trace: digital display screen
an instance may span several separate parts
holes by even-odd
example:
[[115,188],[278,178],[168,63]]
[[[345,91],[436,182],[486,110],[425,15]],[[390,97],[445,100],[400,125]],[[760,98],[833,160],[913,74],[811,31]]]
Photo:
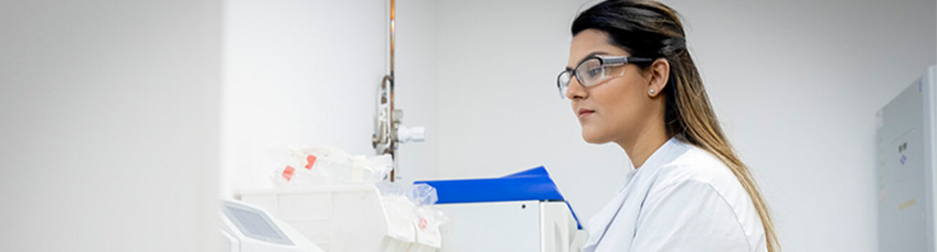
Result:
[[228,207],[228,209],[241,225],[247,233],[256,236],[264,237],[282,240],[283,239],[265,218],[259,213],[236,208]]

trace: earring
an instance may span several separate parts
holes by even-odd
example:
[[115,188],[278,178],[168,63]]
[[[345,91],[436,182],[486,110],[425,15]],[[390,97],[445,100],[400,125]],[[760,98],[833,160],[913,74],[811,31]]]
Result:
[[650,89],[650,92],[649,92],[652,96],[654,94],[655,90],[654,89]]

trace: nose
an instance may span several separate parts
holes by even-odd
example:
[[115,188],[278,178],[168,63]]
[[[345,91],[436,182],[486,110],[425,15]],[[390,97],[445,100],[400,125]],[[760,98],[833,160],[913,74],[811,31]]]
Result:
[[571,100],[578,99],[582,99],[587,98],[588,94],[580,83],[579,84],[578,78],[572,78],[568,86],[565,94],[566,98]]

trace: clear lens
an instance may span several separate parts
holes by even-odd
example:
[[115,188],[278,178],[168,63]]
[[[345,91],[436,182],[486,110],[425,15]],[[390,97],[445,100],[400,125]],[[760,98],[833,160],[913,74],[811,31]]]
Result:
[[576,71],[576,75],[578,79],[584,87],[588,87],[598,83],[606,76],[605,69],[602,65],[599,59],[592,58],[583,62],[577,67]]
[[565,97],[565,94],[571,80],[571,72],[569,71],[563,71],[558,77],[557,81],[557,85],[559,90],[559,93],[561,97]]
[[627,62],[614,62],[610,65],[603,65],[601,59],[597,58],[589,58],[578,65],[574,71],[564,71],[557,77],[557,84],[561,97],[565,98],[567,89],[574,76],[582,87],[590,87],[598,84],[610,78],[620,76],[624,74],[624,68],[620,66]]

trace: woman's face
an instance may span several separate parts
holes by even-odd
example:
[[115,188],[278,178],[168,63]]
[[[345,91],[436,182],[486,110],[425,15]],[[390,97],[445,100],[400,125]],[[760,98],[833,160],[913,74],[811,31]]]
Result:
[[[565,94],[567,98],[571,100],[571,106],[581,125],[582,135],[586,142],[597,144],[612,142],[627,141],[642,132],[644,123],[649,120],[653,110],[653,105],[649,91],[651,76],[634,64],[628,64],[621,66],[616,66],[606,70],[619,73],[588,88],[584,88],[576,78],[572,79]],[[609,38],[605,32],[593,29],[587,29],[576,35],[572,41],[567,67],[574,68],[585,58],[594,55],[623,56],[631,56],[624,50],[616,46],[609,44]]]

